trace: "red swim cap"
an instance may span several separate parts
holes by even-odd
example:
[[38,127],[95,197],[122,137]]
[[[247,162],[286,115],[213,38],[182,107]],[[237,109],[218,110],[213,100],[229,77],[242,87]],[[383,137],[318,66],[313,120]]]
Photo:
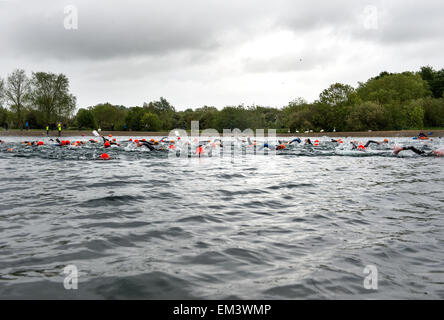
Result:
[[41,146],[39,145],[43,145],[45,144],[41,141],[40,140],[37,144],[37,145]]
[[202,147],[201,146],[197,148],[196,149],[196,153],[198,154],[202,154],[204,151]]
[[103,153],[100,157],[100,159],[105,160],[109,160],[110,158],[110,157],[107,153]]
[[66,139],[65,144],[69,145],[71,143],[69,142],[71,141],[67,140]]
[[104,144],[104,147],[107,148],[111,146],[110,142],[108,141],[107,140]]
[[170,145],[169,148],[171,149],[175,149],[175,146],[174,145]]
[[131,143],[133,141],[131,137],[129,140]]
[[110,134],[107,136],[112,137],[112,135]]
[[137,139],[133,141],[136,143],[139,143],[139,140]]

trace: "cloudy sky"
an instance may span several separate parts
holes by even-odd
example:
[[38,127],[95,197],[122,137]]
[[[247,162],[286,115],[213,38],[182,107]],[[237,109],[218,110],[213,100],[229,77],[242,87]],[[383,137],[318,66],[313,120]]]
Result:
[[49,71],[69,75],[73,94],[78,97],[78,107],[85,107],[102,102],[135,106],[164,96],[178,109],[211,105],[220,108],[226,105],[251,104],[280,107],[299,96],[311,101],[317,98],[320,91],[337,81],[355,86],[382,71],[418,70],[420,66],[429,65],[440,69],[444,67],[444,2],[440,0],[411,1],[407,0],[378,1],[344,0],[329,1],[307,0],[162,0],[94,0],[0,0],[0,76],[4,78],[16,68],[24,68],[29,74],[33,71]]

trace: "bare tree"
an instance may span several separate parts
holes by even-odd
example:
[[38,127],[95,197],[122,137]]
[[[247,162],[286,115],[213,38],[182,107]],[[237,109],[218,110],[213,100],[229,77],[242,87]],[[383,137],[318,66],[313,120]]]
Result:
[[7,82],[7,86],[5,92],[6,98],[10,105],[12,110],[16,111],[18,122],[21,129],[23,126],[22,113],[24,105],[29,97],[30,91],[30,82],[24,70],[20,69],[16,69],[13,73],[8,76]]

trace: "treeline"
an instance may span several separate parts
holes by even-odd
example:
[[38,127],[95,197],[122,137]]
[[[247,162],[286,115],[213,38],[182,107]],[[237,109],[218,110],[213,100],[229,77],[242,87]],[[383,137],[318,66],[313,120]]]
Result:
[[66,124],[73,121],[73,116],[76,106],[76,98],[69,91],[69,79],[63,74],[58,74],[43,72],[34,72],[29,78],[24,70],[17,69],[4,79],[0,78],[0,123],[11,128],[24,128],[26,124],[32,128],[42,128],[49,124],[62,123]]
[[[207,106],[179,111],[164,98],[135,107],[128,107],[106,103],[80,109],[75,116],[72,116],[76,99],[68,92],[68,81],[65,76],[42,73],[33,73],[30,83],[28,105],[9,98],[15,87],[9,83],[17,83],[11,75],[2,87],[9,105],[9,110],[2,108],[0,113],[16,120],[18,125],[21,119],[25,119],[42,128],[49,121],[64,121],[72,128],[85,129],[100,128],[104,130],[167,131],[177,128],[190,129],[191,121],[196,120],[200,121],[200,129],[214,128],[220,131],[224,129],[276,129],[280,132],[313,130],[338,131],[391,130],[431,128],[444,127],[444,68],[438,71],[430,67],[423,67],[417,72],[390,73],[384,72],[360,84],[355,88],[345,84],[335,83],[320,93],[319,99],[310,103],[300,98],[279,109],[260,106],[228,106],[219,111],[216,107]],[[58,92],[54,96],[45,92]],[[17,109],[17,105],[28,106]],[[55,85],[62,82],[63,86]],[[47,90],[51,88],[56,91]]]

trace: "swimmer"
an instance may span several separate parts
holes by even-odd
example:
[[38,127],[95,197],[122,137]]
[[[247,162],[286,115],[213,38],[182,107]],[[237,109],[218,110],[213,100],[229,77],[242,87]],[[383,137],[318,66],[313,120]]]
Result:
[[388,142],[388,139],[385,139],[381,142],[380,142],[372,140],[367,141],[367,143],[363,146],[366,148],[371,144],[375,144],[379,145],[384,144],[388,144],[389,140]]
[[153,143],[145,141],[139,141],[137,144],[138,147],[141,147],[144,146],[151,150],[149,151],[157,150],[153,147]]
[[364,145],[360,144],[358,146],[357,141],[350,141],[350,144],[352,144],[352,150],[366,151],[365,150],[366,147]]
[[304,140],[305,144],[313,145],[310,139],[308,138]]
[[397,155],[402,151],[410,150],[411,151],[419,155],[428,156],[433,156],[440,157],[444,156],[444,150],[440,149],[437,149],[430,152],[426,152],[422,150],[420,150],[412,146],[404,147],[397,146],[393,149],[394,151],[392,152],[396,155]]
[[296,138],[289,142],[290,145],[295,142],[296,142],[300,144],[302,142],[300,138]]

